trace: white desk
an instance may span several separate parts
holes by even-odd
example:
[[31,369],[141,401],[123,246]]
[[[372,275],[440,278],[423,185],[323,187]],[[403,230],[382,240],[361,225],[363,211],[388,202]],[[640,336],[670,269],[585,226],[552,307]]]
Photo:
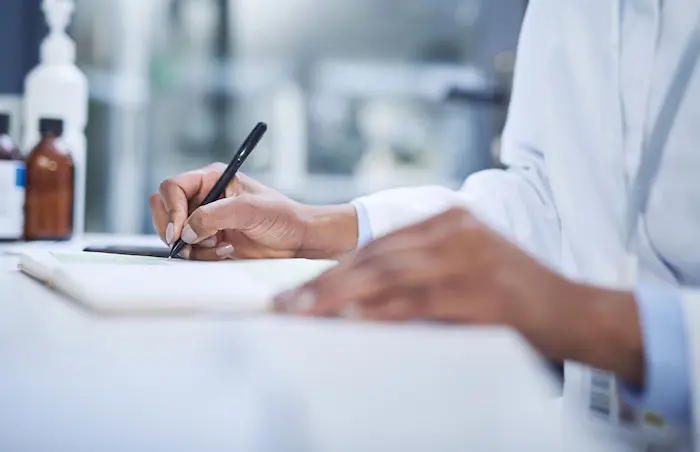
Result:
[[497,330],[351,324],[340,321],[320,321],[273,317],[252,319],[176,318],[105,318],[85,311],[16,271],[17,257],[0,255],[0,451],[72,451],[76,452],[151,451],[242,451],[299,452],[552,450],[556,417],[538,391],[546,389],[539,375],[526,365],[529,350],[514,336],[500,334]]

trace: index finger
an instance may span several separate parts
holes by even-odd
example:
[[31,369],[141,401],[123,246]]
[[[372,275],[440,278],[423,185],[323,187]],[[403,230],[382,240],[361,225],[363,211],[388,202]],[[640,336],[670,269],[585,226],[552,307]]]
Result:
[[169,224],[167,229],[173,229],[167,233],[171,245],[176,238],[180,237],[181,231],[184,224],[189,215],[189,206],[190,200],[207,195],[202,193],[208,184],[210,177],[208,172],[204,170],[196,170],[187,172],[166,180],[160,185],[159,190],[163,204],[168,215]]

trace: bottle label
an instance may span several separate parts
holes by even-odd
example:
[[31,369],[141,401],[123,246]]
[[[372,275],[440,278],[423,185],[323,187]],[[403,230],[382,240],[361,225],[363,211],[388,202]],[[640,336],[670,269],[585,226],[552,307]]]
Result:
[[24,219],[25,185],[25,166],[23,162],[15,161],[0,161],[0,239],[21,239],[23,235]]

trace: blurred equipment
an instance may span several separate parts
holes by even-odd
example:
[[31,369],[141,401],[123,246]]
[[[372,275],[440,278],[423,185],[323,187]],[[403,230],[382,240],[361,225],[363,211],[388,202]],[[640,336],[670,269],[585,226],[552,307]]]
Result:
[[1,0],[0,5],[0,58],[1,69],[0,74],[0,111],[9,113],[11,118],[10,131],[9,135],[15,143],[21,143],[21,127],[22,97],[25,79],[27,72],[39,62],[39,45],[46,32],[43,17],[40,6],[42,0]]
[[10,127],[10,115],[6,113],[0,113],[0,241],[19,240],[23,237],[25,192],[24,181],[24,167],[23,156],[16,147],[9,135]]
[[[72,231],[79,236],[84,230],[85,204],[86,190],[85,186],[87,162],[86,139],[84,132],[87,123],[88,89],[87,79],[75,64],[76,54],[75,43],[66,33],[74,7],[74,0],[44,0],[42,6],[50,31],[41,45],[40,63],[28,74],[25,84],[24,115],[22,147],[26,152],[39,142],[40,118],[55,118],[61,121],[61,131],[66,143],[72,154],[71,171],[75,171],[75,186],[70,189],[74,197],[71,201],[71,212],[73,216],[70,222]],[[52,126],[51,132],[56,133],[57,126]],[[61,229],[61,237],[66,232]]]
[[[510,0],[343,0],[339,1],[303,0],[79,0],[74,32],[92,91],[91,122],[88,132],[93,144],[90,156],[90,230],[128,233],[152,230],[146,198],[166,177],[224,159],[259,119],[269,122],[271,135],[242,170],[298,200],[313,203],[340,203],[371,191],[400,185],[434,183],[457,188],[468,174],[499,164],[491,153],[503,125],[517,39],[524,10],[523,2]],[[466,92],[479,101],[466,101],[455,92]]]
[[[312,94],[322,110],[314,108],[311,113],[314,136],[323,137],[325,129],[336,131],[336,141],[319,140],[311,143],[310,158],[310,173],[352,175],[358,184],[357,191],[362,194],[398,186],[411,185],[439,184],[457,188],[468,174],[495,165],[489,151],[492,138],[497,133],[495,115],[499,111],[491,106],[478,110],[469,105],[446,102],[448,93],[457,85],[483,94],[493,89],[492,84],[483,72],[475,67],[443,63],[384,63],[361,61],[326,61],[320,64],[312,80]],[[333,106],[338,110],[346,110],[345,115],[331,114]],[[347,149],[353,142],[356,149]]]

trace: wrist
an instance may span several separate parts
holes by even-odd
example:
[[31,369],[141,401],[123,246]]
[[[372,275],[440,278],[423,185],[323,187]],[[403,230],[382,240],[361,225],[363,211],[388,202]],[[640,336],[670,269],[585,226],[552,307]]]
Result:
[[333,258],[356,249],[358,238],[358,223],[356,209],[350,204],[327,206],[304,206],[301,213],[302,222],[304,226],[302,245],[298,253],[298,257],[320,259]]
[[624,291],[606,289],[565,281],[557,292],[556,308],[551,310],[552,316],[544,328],[543,350],[550,359],[576,361],[599,369],[612,372],[630,384],[641,387],[644,379],[644,364],[643,343],[637,306],[633,293]]

